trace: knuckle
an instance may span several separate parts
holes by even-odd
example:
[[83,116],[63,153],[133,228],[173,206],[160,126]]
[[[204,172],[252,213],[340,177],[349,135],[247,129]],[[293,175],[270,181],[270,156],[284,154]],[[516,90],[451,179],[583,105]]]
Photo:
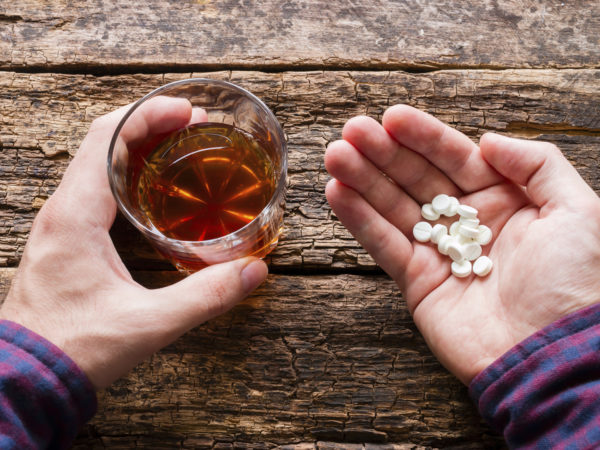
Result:
[[560,149],[560,148],[553,143],[547,142],[542,142],[541,145],[542,149],[553,157],[565,157]]
[[89,132],[92,133],[96,132],[103,129],[107,126],[108,120],[106,116],[101,116],[92,120],[92,121],[89,128]]
[[33,222],[32,231],[40,232],[44,235],[51,234],[62,228],[62,224],[64,215],[63,206],[55,194],[46,200]]

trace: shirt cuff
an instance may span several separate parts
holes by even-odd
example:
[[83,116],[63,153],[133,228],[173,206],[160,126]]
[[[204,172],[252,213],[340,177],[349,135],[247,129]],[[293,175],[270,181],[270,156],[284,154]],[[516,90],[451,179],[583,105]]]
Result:
[[577,448],[593,448],[600,443],[600,343],[600,304],[596,304],[569,315],[540,330],[514,347],[475,377],[469,387],[469,393],[484,418],[494,429],[503,434],[509,446],[523,448],[565,448],[574,443]]
[[[71,444],[82,425],[93,417],[97,409],[97,398],[93,386],[82,370],[57,346],[30,330],[16,323],[6,320],[0,320],[0,379],[2,383],[2,430],[17,430],[14,442],[32,443],[55,448],[66,448]],[[17,423],[19,427],[11,427]]]

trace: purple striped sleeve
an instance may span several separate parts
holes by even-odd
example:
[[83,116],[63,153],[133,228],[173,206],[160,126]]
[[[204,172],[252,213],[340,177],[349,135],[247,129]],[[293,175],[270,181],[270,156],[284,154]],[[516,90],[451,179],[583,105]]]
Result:
[[0,319],[0,449],[69,448],[81,426],[93,416],[98,406],[95,391],[84,373],[63,351],[45,339],[29,330],[13,322]]
[[550,449],[600,449],[600,303],[565,317],[531,336],[513,348],[478,375],[471,383],[469,391],[481,414],[498,432],[502,433],[511,448]]

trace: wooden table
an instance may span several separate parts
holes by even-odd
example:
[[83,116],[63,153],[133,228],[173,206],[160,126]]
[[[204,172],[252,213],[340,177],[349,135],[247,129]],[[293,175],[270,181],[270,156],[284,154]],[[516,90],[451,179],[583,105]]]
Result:
[[[78,438],[75,448],[271,448],[502,448],[502,439],[482,423],[463,386],[436,362],[413,323],[397,288],[333,216],[322,193],[328,176],[322,164],[325,145],[339,137],[344,121],[360,113],[379,118],[388,106],[404,102],[432,113],[477,140],[486,130],[555,142],[598,193],[600,189],[600,6],[597,1],[491,0],[452,1],[334,0],[171,0],[50,0],[0,0],[0,289],[3,298],[14,275],[35,214],[55,188],[93,118],[126,104],[164,83],[196,75],[233,81],[260,96],[274,110],[287,135],[290,153],[289,184],[284,236],[270,259],[270,278],[251,298],[227,314],[196,329],[151,358],[99,396],[99,412]],[[170,266],[159,259],[133,228],[119,217],[113,229],[114,240],[135,278],[149,287],[165,285],[179,278]]]

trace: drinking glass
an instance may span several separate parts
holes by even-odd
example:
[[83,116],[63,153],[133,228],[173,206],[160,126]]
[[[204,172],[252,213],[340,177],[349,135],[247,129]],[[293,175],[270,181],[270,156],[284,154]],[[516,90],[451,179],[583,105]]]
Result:
[[[190,273],[210,265],[248,256],[264,257],[276,247],[282,229],[287,171],[287,148],[283,132],[275,116],[261,100],[243,88],[224,81],[201,78],[194,78],[167,84],[149,93],[134,104],[120,122],[111,140],[108,156],[108,174],[110,186],[120,211],[151,243],[156,249],[182,272]],[[222,235],[215,234],[214,227],[194,230],[195,221],[210,220],[208,200],[190,192],[203,188],[209,178],[221,188],[233,190],[227,195],[234,198],[239,208],[244,209],[244,196],[251,195],[259,188],[269,185],[271,190],[264,194],[264,207],[257,209],[256,216],[229,210],[231,220],[240,219],[245,224],[229,233],[220,216],[214,220],[222,223],[213,225],[221,227]],[[187,212],[192,204],[197,206],[189,216],[198,216],[191,220],[186,217],[174,218],[172,223],[189,222],[179,226],[187,232],[183,238],[158,225],[164,218],[160,214],[177,214],[166,205],[174,199],[178,202],[190,201]],[[189,112],[189,104],[180,99],[186,99],[193,106],[188,124],[177,124],[177,117],[165,117],[154,124],[149,117],[154,114],[154,121],[164,111],[176,111],[179,105]],[[219,164],[227,160],[227,165],[218,166],[207,178],[201,179],[205,166],[181,167],[199,160]],[[261,151],[256,171],[239,158],[251,156],[253,151]],[[176,165],[180,175],[170,184],[164,175]],[[236,139],[246,144],[241,157],[238,148],[229,143]],[[202,137],[196,136],[197,128],[213,127]],[[203,156],[215,151],[226,152],[226,156]],[[242,178],[249,178],[254,185],[244,187]],[[206,145],[196,148],[194,143],[201,138]],[[175,185],[185,178],[186,188]],[[189,176],[197,172],[198,179]],[[207,229],[214,231],[206,235]],[[176,124],[170,129],[170,122]]]

